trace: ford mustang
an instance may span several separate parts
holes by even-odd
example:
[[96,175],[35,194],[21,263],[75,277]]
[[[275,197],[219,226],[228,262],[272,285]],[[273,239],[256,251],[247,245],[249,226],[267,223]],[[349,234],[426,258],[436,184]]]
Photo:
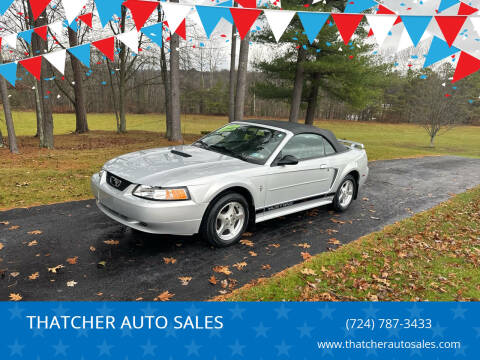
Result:
[[206,135],[190,145],[182,145],[139,151],[117,157],[107,162],[100,171],[91,177],[91,186],[99,209],[109,217],[131,228],[144,232],[160,234],[192,235],[198,233],[213,245],[221,247],[233,244],[238,241],[249,225],[297,212],[329,204],[337,211],[345,211],[357,197],[360,189],[367,179],[369,169],[364,145],[355,142],[337,139],[332,132],[312,126],[282,121],[250,120],[230,123]]

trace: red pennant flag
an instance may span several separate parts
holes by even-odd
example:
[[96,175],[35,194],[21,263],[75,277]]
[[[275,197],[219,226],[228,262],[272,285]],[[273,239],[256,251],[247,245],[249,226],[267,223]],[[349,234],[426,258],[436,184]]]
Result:
[[356,30],[364,15],[362,14],[348,14],[338,13],[336,14],[332,14],[333,19],[336,25],[345,44],[347,46],[351,38]]
[[0,37],[0,49],[2,45],[2,37]]
[[466,77],[479,70],[480,70],[480,59],[474,57],[464,52],[461,52],[455,72],[453,77],[452,84]]
[[47,39],[48,25],[44,25],[46,26],[39,27],[34,29],[34,32],[38,35],[44,40],[46,41]]
[[175,32],[177,34],[185,40],[186,40],[186,20],[184,19],[180,25],[178,27]]
[[255,8],[257,7],[256,0],[235,0],[235,2],[244,8]]
[[247,9],[239,8],[230,8],[230,11],[241,38],[242,40],[247,35],[251,27],[258,17],[261,14],[262,10]]
[[35,20],[38,18],[48,5],[51,1],[52,0],[29,0],[32,11],[33,16]]
[[114,61],[114,57],[115,39],[114,37],[111,37],[97,41],[91,43],[99,50],[108,58],[112,61]]
[[374,35],[373,31],[374,30],[370,29],[368,35],[368,37],[370,37]]
[[470,6],[462,2],[460,2],[460,6],[458,11],[458,15],[464,15],[466,16],[471,15],[478,11],[478,9]]
[[434,16],[444,36],[447,43],[451,47],[460,31],[466,20],[468,16]]
[[78,16],[78,19],[84,23],[90,28],[92,28],[92,23],[93,13],[88,13],[86,14],[85,14]]
[[127,0],[122,4],[130,10],[132,17],[138,32],[142,28],[145,23],[153,12],[158,6],[158,2],[151,1],[137,0]]
[[34,57],[19,61],[20,64],[30,73],[38,80],[40,80],[41,72],[42,60],[42,56],[38,56]]
[[[382,5],[379,5],[378,10],[376,13],[377,14],[383,14],[393,15],[397,14],[393,11]],[[394,24],[392,25],[395,25],[402,22],[401,18],[402,17],[398,16]]]

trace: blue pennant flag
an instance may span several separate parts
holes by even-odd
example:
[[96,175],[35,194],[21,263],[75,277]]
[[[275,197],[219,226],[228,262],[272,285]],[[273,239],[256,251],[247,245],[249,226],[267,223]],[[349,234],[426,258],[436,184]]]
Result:
[[330,14],[328,13],[303,12],[302,12],[297,12],[298,15],[301,21],[306,34],[310,43],[313,43],[319,32],[323,27]]
[[453,46],[450,48],[447,42],[435,36],[434,35],[428,54],[427,54],[425,62],[423,66],[424,68],[429,66],[454,54],[461,50]]
[[431,16],[403,16],[402,14],[401,18],[406,30],[408,33],[415,47],[417,46],[426,30],[432,18]]
[[75,20],[71,23],[69,24],[67,20],[65,20],[63,21],[64,27],[70,27],[73,31],[77,32],[78,30],[78,26],[76,21]]
[[71,48],[67,50],[85,66],[89,68],[90,68],[90,44],[83,44],[85,45],[80,45]]
[[31,40],[32,34],[34,30],[32,29],[28,29],[30,30],[21,31],[23,32],[18,33],[18,37],[23,39],[29,44],[31,44]]
[[12,63],[8,63],[2,64],[0,66],[0,75],[2,75],[8,82],[14,86],[15,86],[15,82],[17,77],[17,63],[15,62],[10,62]]
[[438,12],[441,12],[459,3],[461,1],[457,0],[441,0],[441,2],[438,9]]
[[206,6],[196,6],[196,9],[208,38],[210,38],[211,34],[214,30],[218,23],[222,17],[229,21],[233,22],[229,8],[218,7]]
[[15,0],[0,0],[0,15],[2,15],[6,12],[13,2]]
[[378,5],[377,1],[371,0],[354,0],[352,1],[348,1],[344,11],[344,13],[359,13],[366,10]]
[[95,4],[98,12],[102,27],[105,27],[112,18],[114,14],[121,15],[121,6],[124,0],[95,0]]
[[144,34],[159,46],[160,46],[161,48],[163,39],[162,38],[162,28],[163,24],[161,23],[156,23],[156,24],[142,28],[140,31]]
[[213,5],[218,6],[231,7],[235,6],[233,4],[233,0],[221,1],[219,1],[217,0],[217,3]]

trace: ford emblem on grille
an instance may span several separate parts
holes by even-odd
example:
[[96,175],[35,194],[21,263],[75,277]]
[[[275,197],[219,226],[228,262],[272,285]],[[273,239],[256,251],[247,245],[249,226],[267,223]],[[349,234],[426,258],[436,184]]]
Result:
[[110,184],[116,188],[118,188],[122,185],[122,181],[119,179],[113,176],[111,176],[110,179]]

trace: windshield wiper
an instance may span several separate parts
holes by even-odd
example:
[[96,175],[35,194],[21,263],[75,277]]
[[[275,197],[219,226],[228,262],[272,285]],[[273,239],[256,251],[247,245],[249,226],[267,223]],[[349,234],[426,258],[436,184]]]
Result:
[[197,144],[201,145],[202,148],[209,149],[210,147],[210,145],[209,145],[202,140],[197,140],[193,145]]
[[219,152],[232,157],[237,158],[241,160],[246,161],[245,157],[240,154],[235,153],[234,151],[226,148],[226,147],[218,145],[212,145],[208,147],[211,149],[218,150]]

